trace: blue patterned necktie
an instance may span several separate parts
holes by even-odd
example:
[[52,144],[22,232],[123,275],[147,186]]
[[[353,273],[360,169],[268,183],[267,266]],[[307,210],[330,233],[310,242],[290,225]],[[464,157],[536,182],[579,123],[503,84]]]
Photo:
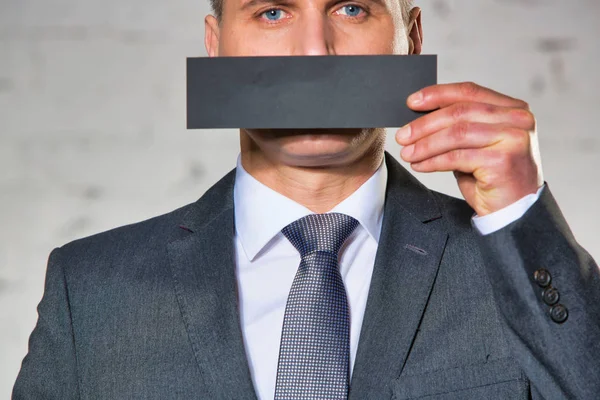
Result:
[[301,261],[290,291],[285,310],[279,356],[275,393],[275,400],[313,399],[342,400],[348,398],[349,382],[349,312],[345,288],[339,271],[338,254],[343,244],[358,225],[358,221],[347,215],[335,213],[309,215],[294,222],[284,228],[282,232],[300,253]]

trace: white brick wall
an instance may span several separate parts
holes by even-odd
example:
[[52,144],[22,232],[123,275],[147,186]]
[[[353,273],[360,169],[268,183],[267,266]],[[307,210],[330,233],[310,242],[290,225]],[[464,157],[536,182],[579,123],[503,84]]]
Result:
[[[235,131],[185,131],[185,57],[203,55],[203,17],[208,11],[208,0],[180,0],[175,2],[151,0],[0,0],[0,398],[8,398],[36,318],[35,308],[41,297],[47,255],[53,247],[76,238],[160,214],[195,200],[216,180],[234,166],[238,145]],[[600,141],[596,129],[600,97],[599,1],[593,0],[560,1],[556,0],[433,0],[416,2],[424,8],[425,52],[440,54],[440,82],[472,80],[529,101],[538,118],[545,174],[578,239],[600,260],[597,229],[600,224],[597,177],[600,166]],[[430,187],[455,195],[459,193],[450,174],[421,176]],[[390,134],[388,149],[396,155],[400,151]]]

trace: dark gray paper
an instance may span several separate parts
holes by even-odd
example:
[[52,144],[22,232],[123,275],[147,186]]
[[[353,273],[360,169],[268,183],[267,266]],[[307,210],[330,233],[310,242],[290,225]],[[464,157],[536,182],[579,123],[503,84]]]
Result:
[[400,127],[422,115],[409,109],[406,105],[406,98],[412,93],[437,82],[437,55],[404,56],[396,55],[378,55],[374,56],[292,56],[187,58],[187,129],[220,128],[359,128]]

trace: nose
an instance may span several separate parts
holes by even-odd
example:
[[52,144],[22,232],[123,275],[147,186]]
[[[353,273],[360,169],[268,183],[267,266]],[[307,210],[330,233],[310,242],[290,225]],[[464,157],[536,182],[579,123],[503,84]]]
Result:
[[295,24],[295,38],[294,55],[331,55],[335,54],[333,43],[333,32],[329,24],[328,17],[316,9],[312,9],[301,16],[297,24]]

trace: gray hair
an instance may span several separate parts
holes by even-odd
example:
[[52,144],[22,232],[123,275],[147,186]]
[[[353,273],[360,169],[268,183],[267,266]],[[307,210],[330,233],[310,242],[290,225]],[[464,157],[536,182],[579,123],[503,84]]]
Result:
[[410,19],[410,12],[413,7],[413,0],[399,0],[400,3],[403,20],[405,24],[409,24],[408,23]]

